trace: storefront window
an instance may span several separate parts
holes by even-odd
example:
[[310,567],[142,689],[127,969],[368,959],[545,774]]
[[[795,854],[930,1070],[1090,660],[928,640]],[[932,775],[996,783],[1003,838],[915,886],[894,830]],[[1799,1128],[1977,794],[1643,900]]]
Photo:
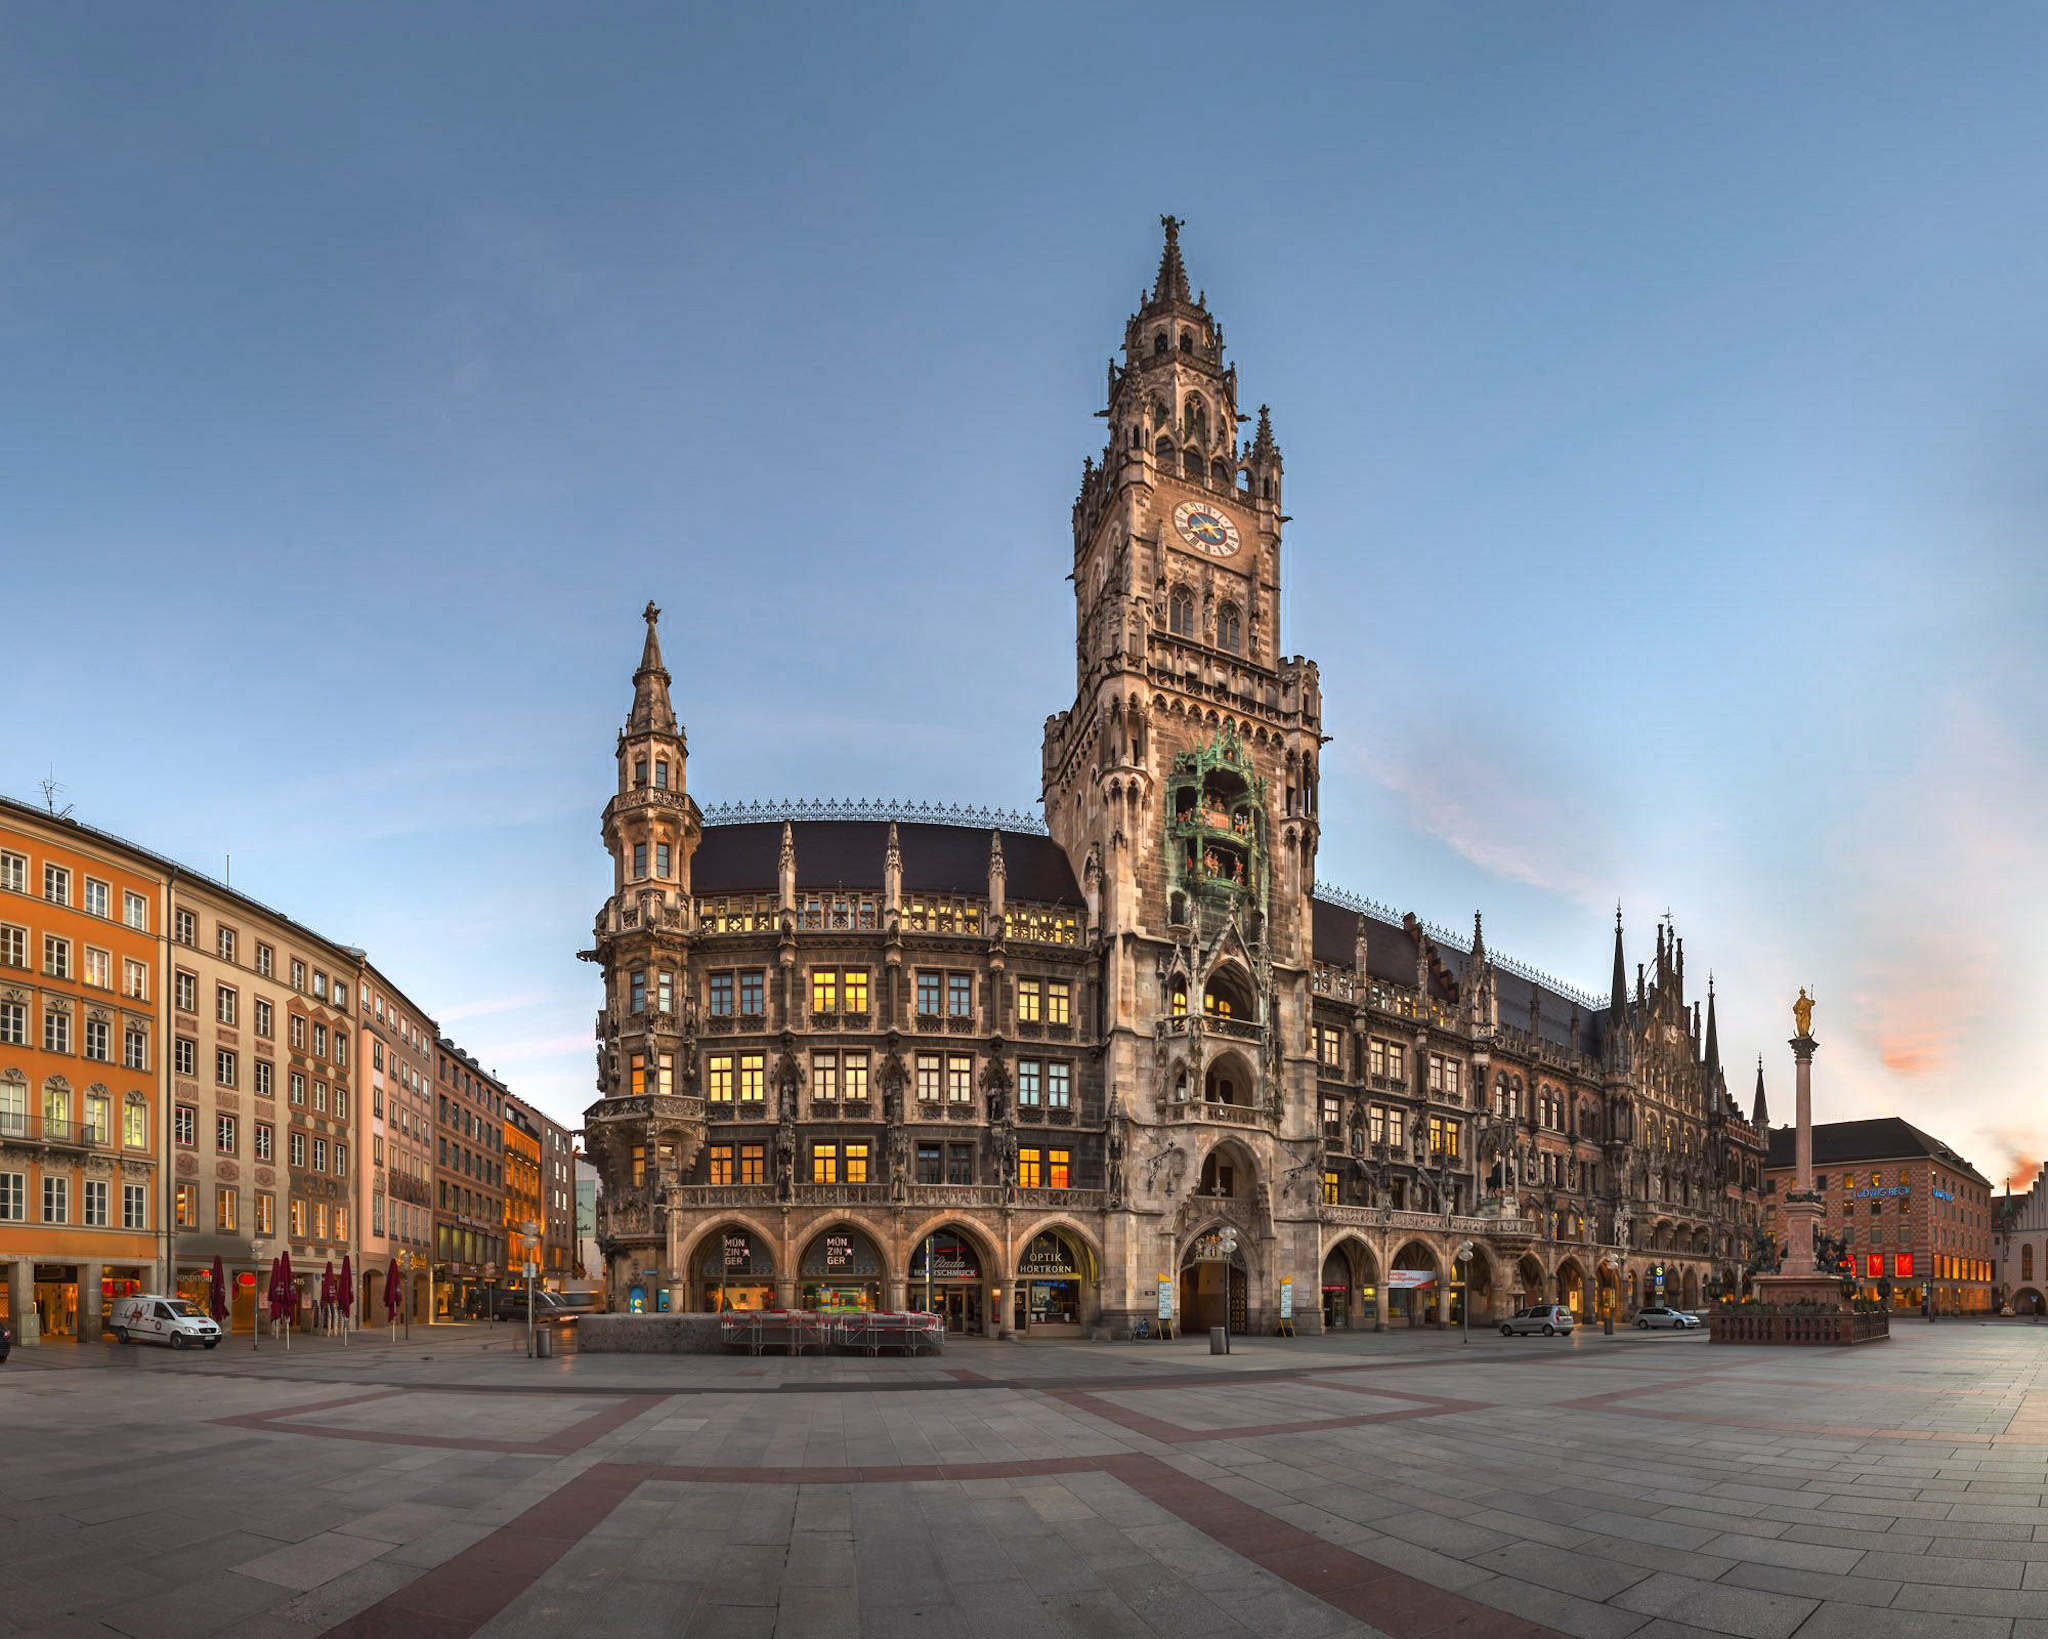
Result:
[[809,1242],[800,1259],[801,1304],[804,1308],[822,1310],[880,1310],[883,1264],[878,1250],[864,1233],[843,1227],[826,1231]]
[[1064,1234],[1047,1230],[1034,1238],[1027,1246],[1019,1261],[1018,1276],[1019,1302],[1024,1323],[1031,1329],[1058,1327],[1079,1329],[1084,1321],[1083,1296],[1088,1267],[1085,1251]]
[[706,1239],[697,1256],[699,1308],[707,1313],[774,1308],[773,1254],[758,1237],[736,1225],[713,1233]]

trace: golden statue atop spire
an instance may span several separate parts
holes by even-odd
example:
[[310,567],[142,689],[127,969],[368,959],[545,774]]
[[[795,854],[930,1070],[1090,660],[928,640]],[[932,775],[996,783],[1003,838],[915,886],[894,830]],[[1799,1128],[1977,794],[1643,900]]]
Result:
[[1812,1015],[1815,1003],[1809,996],[1805,987],[1801,987],[1798,997],[1793,1004],[1793,1010],[1797,1032],[1800,1037],[1810,1037]]

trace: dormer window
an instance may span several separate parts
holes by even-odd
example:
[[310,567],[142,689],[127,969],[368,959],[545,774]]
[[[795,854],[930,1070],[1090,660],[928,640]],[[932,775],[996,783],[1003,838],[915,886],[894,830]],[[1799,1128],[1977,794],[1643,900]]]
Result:
[[1169,344],[1165,331],[1155,333],[1154,348],[1155,356],[1168,354]]
[[657,759],[655,763],[655,777],[654,784],[657,789],[667,789],[669,784],[669,766],[665,759]]
[[1184,354],[1192,354],[1194,350],[1194,338],[1191,331],[1182,331],[1180,338],[1180,351]]
[[633,784],[636,789],[645,787],[647,783],[648,766],[646,758],[642,757],[636,759],[633,766]]

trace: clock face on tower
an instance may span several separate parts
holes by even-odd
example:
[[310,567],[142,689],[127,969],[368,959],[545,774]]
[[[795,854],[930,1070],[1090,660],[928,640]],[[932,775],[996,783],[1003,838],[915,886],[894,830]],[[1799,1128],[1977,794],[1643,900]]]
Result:
[[1225,558],[1233,556],[1240,547],[1240,536],[1236,525],[1222,508],[1206,501],[1190,501],[1179,504],[1173,515],[1175,528],[1187,544],[1212,557]]

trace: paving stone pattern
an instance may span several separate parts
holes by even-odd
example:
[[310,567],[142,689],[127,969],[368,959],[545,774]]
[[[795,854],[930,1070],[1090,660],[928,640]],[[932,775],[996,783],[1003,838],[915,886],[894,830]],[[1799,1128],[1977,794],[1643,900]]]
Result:
[[1491,1639],[1511,1635],[2048,1639],[2048,1327],[1990,1322],[1901,1327],[1888,1344],[1849,1350],[1713,1349],[1702,1337],[1663,1333],[1518,1340],[1411,1334],[1243,1342],[1222,1358],[1200,1345],[954,1344],[938,1359],[574,1356],[530,1362],[519,1333],[478,1326],[206,1354],[57,1345],[19,1350],[0,1372],[0,1639],[120,1635],[135,1639],[461,1639],[576,1634],[856,1639],[1163,1634]]

